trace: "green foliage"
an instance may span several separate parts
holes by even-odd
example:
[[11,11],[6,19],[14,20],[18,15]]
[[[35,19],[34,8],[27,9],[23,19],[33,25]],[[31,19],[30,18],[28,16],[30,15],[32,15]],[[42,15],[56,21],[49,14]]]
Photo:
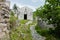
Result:
[[[50,30],[42,29],[37,25],[36,27],[35,25],[35,28],[37,32],[38,33],[43,36],[47,38],[44,40],[60,40],[60,39],[54,37],[52,34],[54,31],[52,31],[51,27]],[[52,32],[52,33],[51,34],[51,32]]]
[[42,29],[38,26],[35,27],[35,28],[37,32],[38,33],[43,36],[47,37],[49,35],[49,31],[45,29]]
[[11,36],[11,40],[16,40],[18,36],[18,33],[16,31],[12,31],[10,35]]
[[23,40],[21,33],[19,30],[20,29],[13,29],[11,30],[10,39],[13,40]]
[[14,4],[13,9],[16,10],[17,10],[17,8],[16,4]]
[[20,24],[24,24],[29,21],[27,20],[20,20]]
[[42,8],[38,8],[35,12],[37,16],[41,17],[43,20],[43,18],[47,20],[48,20],[49,24],[53,24],[55,28],[56,29],[52,31],[54,31],[54,35],[60,38],[60,0],[46,0],[45,4]]
[[45,38],[47,39],[44,40],[59,40],[57,39],[51,35]]
[[10,18],[10,28],[13,28],[16,24],[17,17],[14,16],[14,12],[11,11]]
[[36,17],[36,15],[34,11],[33,13],[33,19],[37,18]]
[[18,27],[15,28],[17,29],[12,29],[11,32],[10,37],[11,35],[11,40],[32,40],[32,38],[30,30],[30,25],[25,26],[27,25],[21,25]]
[[47,9],[42,8],[44,7],[40,7],[38,8],[37,8],[35,12],[34,12],[36,16],[40,17],[41,18],[45,18],[47,16],[45,16],[43,11]]

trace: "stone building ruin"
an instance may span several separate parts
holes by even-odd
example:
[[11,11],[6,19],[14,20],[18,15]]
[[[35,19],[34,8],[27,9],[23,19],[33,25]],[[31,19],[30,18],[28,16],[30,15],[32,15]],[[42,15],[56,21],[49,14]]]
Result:
[[21,20],[33,20],[33,10],[31,8],[24,6],[26,7],[18,8],[18,11],[20,12],[16,12],[20,15],[19,16],[18,18]]

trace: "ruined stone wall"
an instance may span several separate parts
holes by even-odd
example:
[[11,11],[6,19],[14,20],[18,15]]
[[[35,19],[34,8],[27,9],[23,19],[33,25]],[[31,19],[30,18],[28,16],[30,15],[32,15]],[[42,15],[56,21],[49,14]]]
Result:
[[40,17],[37,21],[39,26],[43,29],[48,29],[49,31],[49,28],[53,28],[54,30],[54,28],[53,24],[48,24],[48,21],[43,21]]
[[9,23],[9,7],[7,7],[5,3],[0,1],[0,40],[9,40],[9,29],[8,31]]

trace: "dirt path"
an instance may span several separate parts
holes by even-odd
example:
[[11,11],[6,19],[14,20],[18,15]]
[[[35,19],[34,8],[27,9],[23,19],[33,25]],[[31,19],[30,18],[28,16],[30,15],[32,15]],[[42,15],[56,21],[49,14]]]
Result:
[[33,24],[30,28],[33,39],[34,40],[45,40],[45,37],[43,37],[36,32],[34,25]]

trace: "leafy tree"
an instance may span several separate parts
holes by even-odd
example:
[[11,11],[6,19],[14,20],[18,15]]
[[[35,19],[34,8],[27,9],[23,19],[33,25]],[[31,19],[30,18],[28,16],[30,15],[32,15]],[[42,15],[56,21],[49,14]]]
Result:
[[17,8],[16,4],[14,4],[13,8],[16,12]]
[[40,18],[48,20],[49,24],[53,24],[55,27],[54,34],[58,37],[60,37],[60,0],[46,0],[45,4],[42,8],[38,8],[35,12],[37,16],[42,17]]
[[13,9],[15,13],[16,15],[17,13],[17,19],[18,17],[18,9],[16,8],[18,8],[16,4],[14,4]]

